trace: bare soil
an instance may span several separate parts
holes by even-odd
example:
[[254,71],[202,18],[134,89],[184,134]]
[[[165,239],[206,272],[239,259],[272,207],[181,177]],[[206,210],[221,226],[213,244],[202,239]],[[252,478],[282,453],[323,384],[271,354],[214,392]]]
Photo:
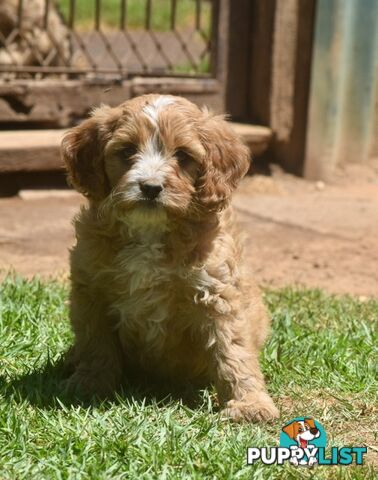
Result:
[[[373,168],[351,167],[338,175],[333,183],[311,182],[283,173],[280,169],[274,168],[271,176],[255,175],[244,180],[234,198],[234,202],[242,228],[246,235],[246,260],[251,267],[257,280],[261,285],[278,287],[292,285],[321,288],[333,293],[358,295],[362,300],[370,296],[378,297],[378,172]],[[69,190],[56,191],[32,190],[21,192],[19,196],[0,200],[0,270],[2,277],[11,269],[25,276],[68,276],[68,250],[75,240],[71,220],[83,200],[80,196]]]

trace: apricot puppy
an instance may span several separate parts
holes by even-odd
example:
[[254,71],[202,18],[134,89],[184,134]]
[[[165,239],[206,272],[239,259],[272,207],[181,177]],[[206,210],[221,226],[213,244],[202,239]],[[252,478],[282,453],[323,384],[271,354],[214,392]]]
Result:
[[258,361],[258,354],[268,332],[269,320],[258,290],[241,269],[241,247],[230,202],[232,192],[249,167],[249,153],[222,117],[213,115],[182,98],[171,96],[145,95],[126,102],[116,108],[103,106],[95,110],[90,118],[67,133],[61,146],[71,183],[88,198],[89,203],[77,216],[75,222],[77,242],[71,253],[71,321],[76,341],[68,359],[74,369],[67,386],[89,394],[107,395],[115,390],[127,372],[145,374],[179,383],[188,382],[199,384],[214,382],[225,414],[235,420],[259,421],[277,418],[278,412],[267,392]]

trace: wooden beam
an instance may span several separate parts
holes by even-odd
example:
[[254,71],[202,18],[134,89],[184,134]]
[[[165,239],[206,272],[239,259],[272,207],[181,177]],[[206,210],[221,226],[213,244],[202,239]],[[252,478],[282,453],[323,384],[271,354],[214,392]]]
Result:
[[40,171],[44,171],[63,170],[63,163],[60,157],[60,145],[63,135],[66,130],[28,130],[26,131],[18,130],[16,131],[0,131],[0,173]]
[[270,125],[275,135],[275,140],[272,145],[272,156],[289,171],[299,175],[303,175],[305,153],[309,96],[315,16],[315,10],[316,0],[277,0],[275,17],[274,46],[271,87]]
[[[51,130],[0,131],[0,173],[44,171],[63,171],[63,163],[60,157],[60,147],[61,141],[66,129]],[[272,136],[271,130],[267,128],[251,125],[231,123],[235,131],[250,148],[253,155],[258,155],[267,148]]]
[[[314,23],[316,0],[251,0],[247,2],[240,0],[231,4],[229,67],[227,90],[227,108],[233,118],[239,118],[246,122],[267,126],[273,130],[274,136],[267,158],[277,162],[293,173],[302,174],[304,162],[307,124],[307,116],[311,67]],[[249,31],[249,43],[245,39],[245,31]]]
[[112,106],[116,106],[130,98],[145,93],[167,93],[183,95],[195,103],[202,105],[207,104],[210,108],[219,113],[224,111],[224,106],[222,88],[217,80],[209,78],[183,78],[157,77],[145,78],[138,77],[119,83],[88,82],[77,80],[48,80],[38,81],[16,80],[10,83],[0,81],[0,126],[8,128],[14,125],[21,125],[32,124],[43,127],[70,127],[86,116],[93,107],[104,103]]
[[270,108],[271,96],[272,72],[273,44],[274,25],[276,8],[276,0],[251,0],[251,24],[249,44],[251,53],[249,61],[249,66],[250,70],[248,87],[249,93],[246,99],[248,107],[248,117],[251,122],[266,126],[270,126],[271,122]]

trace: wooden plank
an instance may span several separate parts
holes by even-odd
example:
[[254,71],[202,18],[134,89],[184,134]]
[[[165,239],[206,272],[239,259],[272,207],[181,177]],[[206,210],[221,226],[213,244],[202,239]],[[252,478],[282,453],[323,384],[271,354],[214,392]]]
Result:
[[226,102],[228,111],[234,119],[271,127],[275,134],[269,150],[269,160],[274,160],[293,173],[302,174],[305,151],[309,91],[312,53],[313,29],[316,7],[316,0],[241,0],[230,3],[231,15],[229,66]]
[[[53,130],[29,130],[7,131],[0,131],[0,173],[43,171],[63,170],[63,165],[60,156],[60,144],[66,129],[61,129]],[[269,128],[253,125],[230,123],[236,132],[250,148],[253,155],[259,155],[267,148],[272,137],[272,133]]]
[[215,93],[220,91],[220,84],[216,79],[210,78],[175,78],[163,77],[159,78],[153,77],[134,77],[130,82],[132,96],[141,95],[147,93],[168,93],[172,94],[187,93],[198,94]]
[[242,139],[246,145],[250,148],[252,156],[256,156],[260,155],[267,149],[269,145],[272,140],[273,135],[271,129],[267,127],[255,125],[231,122],[232,127],[235,131]]
[[145,93],[167,93],[183,95],[192,101],[201,105],[206,104],[217,113],[223,111],[223,100],[220,85],[216,80],[203,78],[193,79],[152,77],[150,78],[136,78],[119,83],[103,82],[88,82],[77,80],[44,80],[36,81],[16,80],[10,83],[0,81],[0,123],[7,127],[14,125],[33,125],[45,127],[62,128],[74,125],[79,119],[84,118],[93,107],[104,103],[112,106],[116,106],[130,98]]
[[64,127],[73,125],[77,120],[87,115],[93,105],[104,103],[115,106],[130,97],[130,87],[128,82],[116,85],[102,84],[87,84],[77,80],[46,80],[44,81],[13,81],[10,85],[4,82],[0,83],[0,123],[7,124],[39,124],[45,126]]
[[188,79],[163,77],[160,78],[136,77],[131,80],[130,87],[131,97],[151,93],[169,94],[183,96],[194,103],[200,106],[205,105],[213,111],[217,113],[224,113],[224,93],[221,84],[218,80],[211,78],[186,78]]
[[[251,68],[251,55],[250,40],[252,24],[252,12],[253,2],[250,0],[240,0],[229,3],[230,12],[229,27],[228,66],[226,90],[226,110],[235,121],[249,121],[249,101],[248,103]],[[256,75],[255,70],[252,75]]]
[[249,89],[245,97],[248,108],[249,115],[247,121],[261,125],[271,126],[271,119],[270,115],[271,97],[273,45],[274,25],[276,6],[276,0],[251,0],[251,22],[249,46],[250,46],[249,72]]
[[[287,2],[283,0],[277,0],[277,4],[281,7],[277,12],[276,24],[283,23],[275,33],[274,40],[274,48],[276,52],[274,59],[272,82],[271,117],[270,125],[275,133],[275,140],[272,152],[277,161],[283,165],[287,170],[298,175],[303,175],[306,142],[307,122],[313,41],[314,24],[316,8],[316,0],[291,0]],[[278,55],[286,45],[287,49],[292,49],[289,62],[286,55]],[[282,88],[282,85],[290,82],[290,89]],[[293,6],[292,13],[292,18],[288,18],[290,13],[289,4]],[[296,29],[290,27],[294,22]]]
[[211,28],[212,32],[211,43],[211,71],[213,75],[218,81],[220,86],[219,99],[219,113],[226,111],[226,105],[225,100],[226,94],[227,76],[229,72],[228,63],[229,29],[229,20],[230,22],[229,8],[231,0],[216,0],[212,2],[212,23]]
[[27,131],[20,130],[16,131],[0,131],[0,173],[41,171],[63,170],[63,164],[60,155],[60,145],[63,135],[66,130],[29,130]]

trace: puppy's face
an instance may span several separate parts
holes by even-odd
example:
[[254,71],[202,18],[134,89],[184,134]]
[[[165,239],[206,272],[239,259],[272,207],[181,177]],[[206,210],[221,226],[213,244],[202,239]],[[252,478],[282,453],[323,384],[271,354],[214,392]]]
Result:
[[247,148],[241,144],[224,120],[201,110],[185,99],[171,96],[146,95],[131,100],[116,108],[102,107],[96,110],[90,119],[68,132],[62,143],[63,156],[73,185],[93,201],[110,204],[120,217],[138,217],[146,222],[174,216],[193,217],[224,208],[238,182],[247,171],[249,164],[249,156]]
[[194,197],[202,163],[206,154],[198,134],[196,122],[199,113],[195,106],[163,96],[140,102],[140,99],[125,104],[117,126],[105,148],[104,162],[106,174],[114,196],[119,198],[124,209],[143,213],[145,217],[156,217],[162,210],[182,214],[194,205]]

